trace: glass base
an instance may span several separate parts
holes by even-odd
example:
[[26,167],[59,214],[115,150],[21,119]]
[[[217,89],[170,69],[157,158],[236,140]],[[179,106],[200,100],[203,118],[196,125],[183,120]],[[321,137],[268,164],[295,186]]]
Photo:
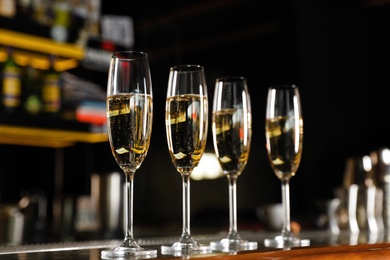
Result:
[[310,244],[310,240],[308,239],[302,239],[293,235],[294,234],[286,235],[281,234],[271,239],[265,239],[263,244],[267,247],[278,248],[285,248],[298,247],[309,246]]
[[131,256],[136,257],[136,259],[141,259],[156,258],[157,256],[157,250],[153,249],[147,249],[140,247],[124,247],[120,246],[114,249],[104,250],[101,253],[102,260],[103,259],[121,258]]
[[238,251],[253,250],[257,249],[258,245],[258,243],[254,241],[249,241],[241,239],[233,239],[225,238],[219,241],[214,241],[210,243],[211,249],[216,250],[224,252]]
[[211,247],[197,243],[198,242],[176,242],[172,245],[168,246],[161,246],[161,253],[165,255],[183,256],[187,256],[195,254],[202,254],[211,253],[212,251]]

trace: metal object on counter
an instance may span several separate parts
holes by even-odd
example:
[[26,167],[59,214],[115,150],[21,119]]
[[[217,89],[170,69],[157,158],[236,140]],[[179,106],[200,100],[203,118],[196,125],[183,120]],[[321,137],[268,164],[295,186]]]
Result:
[[377,190],[375,186],[369,186],[371,187],[367,187],[366,194],[366,212],[367,226],[368,230],[372,233],[379,233],[379,227],[375,214],[375,208],[376,192]]
[[[381,148],[373,152],[369,155],[375,164],[373,168],[372,179],[383,191],[383,206],[382,210],[383,214],[383,225],[384,229],[389,230],[390,228],[390,150],[387,148]],[[376,216],[379,217],[378,211]]]
[[331,232],[331,233],[336,235],[340,234],[340,229],[338,224],[337,215],[337,211],[340,205],[340,199],[336,198],[332,198],[334,199],[328,200],[326,205],[328,221],[328,226]]
[[64,198],[63,213],[63,218],[61,236],[61,241],[100,239],[112,239],[123,236],[124,228],[124,220],[123,216],[124,212],[124,192],[123,173],[115,172],[109,172],[107,173],[93,173],[91,176],[91,193],[86,195],[72,196]]
[[104,239],[105,238],[112,238],[118,236],[118,232],[122,236],[124,228],[123,218],[124,210],[124,202],[123,198],[124,188],[123,173],[115,172],[107,173],[93,174],[91,180],[91,198],[97,210],[99,221],[100,231]]
[[372,151],[370,154],[371,165],[372,163],[371,171],[369,171],[365,182],[368,189],[373,190],[375,189],[375,198],[372,191],[369,199],[367,199],[375,204],[373,207],[373,213],[375,217],[378,232],[383,232],[385,229],[383,216],[384,210],[384,206],[383,208],[385,202],[384,197],[384,192],[383,188],[384,188],[382,181],[380,181],[381,171],[379,156],[379,151]]
[[362,162],[361,158],[357,157],[349,157],[346,162],[344,174],[343,186],[336,191],[336,195],[340,200],[340,213],[341,215],[339,224],[341,225],[341,229],[347,229],[353,234],[359,233],[361,227],[362,217],[366,214],[361,214],[361,189],[359,189],[362,185],[364,178],[364,173],[362,170]]
[[382,215],[383,211],[383,190],[378,184],[377,178],[378,174],[376,171],[377,160],[372,156],[373,152],[368,156],[364,156],[362,161],[365,174],[364,183],[362,192],[364,193],[362,198],[365,203],[364,205],[365,211],[365,221],[364,226],[366,230],[373,234],[377,234],[383,232],[384,228]]
[[17,245],[22,243],[23,239],[24,220],[24,216],[21,212],[19,207],[15,205],[9,204],[0,205],[0,243],[10,245]]
[[349,229],[351,233],[355,234],[359,233],[360,229],[358,223],[357,217],[358,201],[358,194],[359,188],[357,184],[351,184],[349,188],[348,189],[348,212],[348,223]]
[[336,197],[340,199],[339,218],[338,224],[341,229],[348,229],[351,234],[356,234],[363,230],[376,235],[384,230],[382,214],[383,192],[381,186],[378,186],[377,176],[378,176],[377,167],[378,157],[374,157],[375,153],[363,156],[349,157],[346,162],[346,166],[344,176],[343,186],[336,190]]

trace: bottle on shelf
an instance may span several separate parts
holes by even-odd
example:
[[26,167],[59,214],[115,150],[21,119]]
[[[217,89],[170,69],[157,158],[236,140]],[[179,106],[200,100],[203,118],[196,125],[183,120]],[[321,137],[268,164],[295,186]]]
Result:
[[43,112],[48,115],[54,116],[58,116],[60,112],[61,108],[61,85],[60,72],[56,70],[55,65],[54,67],[55,61],[55,56],[51,54],[50,59],[50,68],[45,72],[43,77],[42,92]]
[[36,69],[33,63],[32,59],[26,68],[25,76],[23,82],[23,91],[24,93],[23,106],[26,112],[31,115],[36,115],[40,113],[42,109],[41,86],[42,86],[41,77],[41,72],[37,67]]
[[2,107],[5,112],[16,112],[20,109],[21,105],[22,85],[22,72],[21,68],[15,61],[13,57],[13,48],[8,46],[7,51],[7,60],[4,62],[2,70]]
[[70,23],[71,15],[71,9],[72,7],[68,0],[56,0],[52,5],[53,10],[54,14],[54,18],[50,33],[53,40],[60,42],[66,42],[68,39],[68,31]]
[[14,18],[17,14],[16,2],[15,1],[5,0],[0,0],[0,16],[1,16],[9,18]]

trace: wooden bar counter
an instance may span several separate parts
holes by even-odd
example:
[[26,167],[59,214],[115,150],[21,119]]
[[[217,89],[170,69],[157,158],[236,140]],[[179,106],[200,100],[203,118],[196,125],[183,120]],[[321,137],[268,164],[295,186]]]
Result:
[[[301,237],[310,238],[312,245],[307,247],[297,247],[289,249],[279,249],[267,248],[263,246],[263,239],[274,235],[273,233],[265,232],[241,232],[243,238],[252,240],[255,239],[259,244],[258,249],[249,251],[227,252],[213,251],[212,253],[175,256],[169,255],[162,255],[160,249],[162,244],[171,244],[178,237],[169,237],[145,238],[139,239],[139,244],[144,247],[157,249],[158,253],[154,259],[189,259],[193,258],[209,260],[228,259],[237,260],[286,259],[294,259],[298,260],[305,259],[346,259],[350,260],[371,259],[390,259],[390,242],[385,241],[385,236],[368,236],[364,233],[357,236],[351,236],[347,233],[335,236],[326,231],[311,231],[309,232],[302,232]],[[100,254],[103,249],[116,247],[122,241],[118,240],[105,240],[101,241],[89,241],[28,245],[17,245],[13,246],[9,245],[0,246],[0,260],[19,260],[52,259],[93,260],[102,259]],[[212,240],[223,237],[226,234],[212,234],[214,235],[196,236],[194,234],[195,239],[202,243],[207,243]],[[129,257],[120,259],[142,259]]]

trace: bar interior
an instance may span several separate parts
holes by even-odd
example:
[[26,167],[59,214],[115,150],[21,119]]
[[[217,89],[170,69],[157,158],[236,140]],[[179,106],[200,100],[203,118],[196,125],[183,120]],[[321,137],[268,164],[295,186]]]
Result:
[[[0,259],[41,259],[47,256],[51,259],[102,259],[101,250],[118,247],[129,232],[143,248],[155,249],[157,253],[146,258],[218,258],[222,256],[239,259],[327,257],[355,257],[359,259],[379,259],[390,254],[390,145],[389,100],[386,88],[390,86],[389,67],[390,0],[338,1],[237,0],[165,1],[39,0],[0,0]],[[131,181],[133,208],[129,210],[126,175],[113,154],[127,151],[111,148],[108,132],[109,113],[106,104],[111,54],[127,51],[140,51],[147,54],[153,96],[152,125],[150,144]],[[170,153],[168,127],[174,118],[167,119],[168,87],[172,84],[170,70],[177,65],[197,65],[204,68],[205,93],[200,93],[208,98],[205,136],[199,163],[195,154],[190,158],[197,164],[187,180],[177,163],[184,154]],[[245,160],[239,174],[230,174],[220,167],[230,159],[216,154],[214,106],[218,78],[245,77],[249,98],[249,151],[237,160]],[[271,157],[268,128],[269,87],[281,84],[293,84],[299,88],[302,130],[295,132],[294,146],[297,166],[290,177],[283,178],[273,172],[283,161]],[[244,240],[255,242],[250,246],[236,250],[223,248],[167,254],[160,246],[174,244],[187,230],[198,243],[206,245],[231,235],[232,229]],[[272,249],[263,242],[278,235],[282,229],[311,243]],[[198,120],[195,105],[188,105],[187,110],[194,122]],[[293,128],[292,123],[287,122],[284,129]],[[181,149],[189,148],[190,138]],[[128,214],[132,213],[130,233]],[[245,134],[239,128],[241,140]],[[298,138],[302,147],[298,152]],[[290,215],[285,211],[286,202]]]

